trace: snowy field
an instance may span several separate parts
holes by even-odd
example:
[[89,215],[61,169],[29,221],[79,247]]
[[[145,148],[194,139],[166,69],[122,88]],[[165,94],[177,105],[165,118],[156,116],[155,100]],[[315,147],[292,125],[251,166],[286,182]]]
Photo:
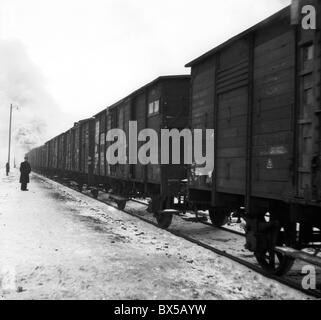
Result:
[[105,205],[49,180],[32,176],[28,192],[21,192],[18,182],[18,172],[12,172],[8,178],[1,171],[0,178],[0,299],[308,299],[305,295],[269,279],[265,278],[238,264],[204,249],[113,208]]

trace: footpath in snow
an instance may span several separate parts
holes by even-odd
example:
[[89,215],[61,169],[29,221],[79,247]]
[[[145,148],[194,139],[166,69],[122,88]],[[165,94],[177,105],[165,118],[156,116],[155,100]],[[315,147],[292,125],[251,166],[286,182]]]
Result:
[[6,177],[3,169],[0,175],[0,299],[308,299],[305,295],[269,279],[265,278],[238,264],[161,230],[138,219],[51,181],[33,174],[28,192],[20,192],[19,177],[17,170]]

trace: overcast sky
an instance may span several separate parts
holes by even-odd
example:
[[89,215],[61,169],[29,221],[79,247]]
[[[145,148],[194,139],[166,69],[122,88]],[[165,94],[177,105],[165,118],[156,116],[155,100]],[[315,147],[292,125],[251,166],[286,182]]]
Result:
[[[184,68],[184,64],[291,3],[290,0],[193,0],[22,0],[0,0],[0,58],[4,61],[0,66],[0,134],[2,148],[6,147],[7,139],[8,103],[13,102],[20,105],[25,110],[16,112],[16,126],[27,117],[32,122],[34,116],[39,127],[42,121],[47,125],[39,141],[68,128],[75,121],[92,115],[160,75],[188,73],[188,69]],[[6,92],[1,92],[1,86],[8,87]],[[22,98],[18,90],[25,90]],[[14,74],[14,80],[8,79]],[[33,127],[29,126],[29,131],[33,131]]]

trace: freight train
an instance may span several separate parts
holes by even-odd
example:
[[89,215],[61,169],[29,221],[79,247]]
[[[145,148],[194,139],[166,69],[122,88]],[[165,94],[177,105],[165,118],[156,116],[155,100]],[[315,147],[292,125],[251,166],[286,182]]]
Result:
[[[33,168],[40,173],[52,176],[62,177],[77,184],[80,192],[85,184],[96,198],[100,189],[109,193],[120,209],[124,209],[127,201],[131,197],[151,198],[150,210],[154,212],[160,226],[167,228],[170,224],[173,216],[157,213],[168,209],[181,209],[185,201],[178,201],[185,191],[187,174],[187,167],[183,164],[172,164],[164,165],[156,164],[144,165],[139,162],[135,164],[123,164],[119,163],[112,165],[107,161],[106,150],[113,142],[106,139],[108,132],[112,129],[122,129],[128,141],[131,134],[129,127],[130,121],[135,121],[137,126],[137,133],[146,128],[154,129],[158,134],[163,128],[180,130],[188,127],[190,79],[190,75],[179,75],[175,76],[162,76],[132,93],[123,99],[105,109],[91,118],[85,119],[74,124],[73,128],[49,141],[45,145],[30,151],[28,155]],[[140,140],[137,147],[141,147],[144,143]],[[127,151],[129,146],[125,145]]]
[[[246,220],[246,247],[254,253],[260,265],[270,273],[282,275],[290,269],[297,254],[306,248],[320,249],[321,240],[321,58],[320,1],[298,1],[199,57],[186,65],[191,71],[191,76],[161,77],[140,89],[91,118],[76,123],[73,128],[28,153],[33,169],[43,174],[58,175],[77,182],[80,191],[85,183],[96,197],[101,188],[111,193],[119,208],[123,208],[130,197],[136,196],[152,198],[149,209],[154,213],[160,226],[168,228],[177,210],[207,210],[214,226],[224,225],[232,211]],[[112,128],[122,128],[128,136],[128,124],[130,120],[137,120],[139,129],[147,128],[206,129],[214,129],[214,170],[204,175],[194,163],[188,166],[183,164],[155,165],[110,165],[106,160],[106,133]],[[304,28],[299,22],[293,23],[296,9],[300,11],[307,4],[315,6],[317,14],[317,28]]]

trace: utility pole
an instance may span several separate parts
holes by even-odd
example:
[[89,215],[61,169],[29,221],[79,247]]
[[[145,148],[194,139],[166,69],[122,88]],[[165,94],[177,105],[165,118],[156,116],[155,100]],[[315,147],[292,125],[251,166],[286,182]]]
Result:
[[9,129],[9,139],[8,152],[8,156],[9,172],[10,170],[10,163],[11,147],[11,143],[12,127],[12,118],[13,108],[17,109],[18,111],[19,109],[19,107],[17,106],[14,107],[12,103],[10,106],[10,112]]
[[9,140],[8,153],[8,157],[9,171],[7,172],[10,172],[10,160],[11,144],[11,135],[12,119],[12,103],[10,106],[10,115],[9,130]]

